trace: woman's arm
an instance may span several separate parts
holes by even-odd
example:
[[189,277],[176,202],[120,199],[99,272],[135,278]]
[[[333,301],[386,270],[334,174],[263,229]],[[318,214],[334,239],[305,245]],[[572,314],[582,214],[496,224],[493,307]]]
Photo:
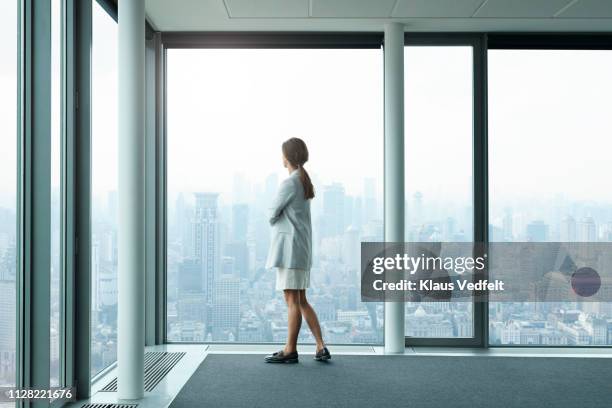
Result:
[[289,179],[285,179],[281,184],[278,192],[276,196],[270,209],[270,217],[269,222],[271,226],[278,221],[282,212],[292,199],[295,195],[295,188],[294,183]]

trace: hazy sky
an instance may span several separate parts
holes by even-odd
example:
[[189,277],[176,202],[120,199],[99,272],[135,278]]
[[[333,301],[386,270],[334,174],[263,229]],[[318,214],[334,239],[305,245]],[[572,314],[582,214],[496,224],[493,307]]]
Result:
[[[382,50],[168,50],[168,173],[170,190],[189,191],[199,190],[231,191],[234,173],[241,173],[252,180],[261,181],[270,173],[280,170],[280,143],[288,137],[295,136],[303,138],[309,146],[311,158],[306,167],[325,184],[336,181],[344,184],[350,194],[363,193],[363,178],[374,177],[382,193],[383,173],[383,71]],[[407,185],[410,191],[419,190],[428,196],[448,195],[466,201],[471,195],[471,49],[467,47],[444,48],[406,47],[407,96],[406,109]],[[432,120],[441,111],[448,112],[443,120]]]
[[117,70],[118,60],[117,49],[118,30],[116,22],[101,8],[97,2],[93,0],[92,31],[92,168],[92,191],[94,195],[106,195],[107,191],[117,190],[118,160],[118,144],[117,131],[118,103],[117,99],[118,87],[118,75]]
[[279,172],[279,178],[287,176],[281,160],[281,143],[291,137],[301,137],[309,147],[310,159],[305,168],[325,182],[342,182],[350,193],[362,193],[365,176],[382,180],[382,141],[383,123],[382,54],[380,50],[208,50],[168,50],[168,159],[169,187],[173,190],[231,191],[234,173],[241,173],[251,181],[262,182],[270,173]]
[[561,193],[574,198],[612,201],[612,192],[610,180],[612,157],[612,51],[582,50],[560,51],[490,50],[488,68],[490,192],[492,199],[534,195],[545,196]]
[[[364,177],[375,177],[379,190],[382,186],[383,162],[383,73],[381,50],[170,50],[168,62],[168,143],[169,187],[173,190],[207,190],[230,191],[235,172],[259,183],[270,173],[285,174],[280,162],[280,143],[291,135],[303,138],[308,143],[312,157],[306,167],[324,183],[342,181],[350,194],[362,193]],[[612,129],[610,109],[612,89],[612,51],[489,51],[489,104],[490,188],[492,199],[560,193],[579,199],[612,200],[612,191],[608,186]],[[440,48],[406,48],[406,179],[408,191],[421,190],[427,198],[441,195],[462,201],[471,200],[471,68],[469,47]],[[94,2],[93,91],[93,188],[102,194],[117,187],[117,75],[117,26]],[[0,155],[0,206],[13,207],[16,168],[16,57],[16,4],[13,0],[0,2],[0,54],[10,57],[0,60]],[[58,103],[54,100],[54,149],[58,146]],[[57,181],[57,161],[54,162],[53,179]],[[53,78],[58,76],[58,65],[54,63]],[[54,96],[59,93],[53,82]]]
[[[0,147],[0,207],[15,208],[15,200],[17,165],[17,70],[17,1],[0,1],[0,38],[4,39],[0,43],[0,55],[6,56],[0,60]],[[52,69],[51,73],[52,113],[52,162],[51,177],[53,189],[59,188],[59,177],[60,171],[59,162],[60,146],[59,142],[60,128],[60,83],[60,31],[59,27],[60,19],[60,0],[51,0],[52,6]]]
[[404,53],[405,82],[405,182],[407,199],[411,201],[414,191],[422,192],[424,204],[440,197],[444,202],[453,201],[459,206],[471,206],[472,199],[472,48],[467,46],[439,47],[407,46]]

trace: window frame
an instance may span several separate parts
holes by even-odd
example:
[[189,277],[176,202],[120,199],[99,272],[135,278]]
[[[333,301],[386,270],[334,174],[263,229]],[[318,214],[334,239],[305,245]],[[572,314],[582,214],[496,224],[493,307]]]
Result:
[[[166,50],[176,48],[377,48],[384,42],[383,32],[158,32],[156,67],[157,125],[157,157],[156,182],[159,207],[157,211],[155,237],[158,253],[156,269],[157,273],[157,342],[167,343],[166,330],[166,222],[166,190],[165,179],[167,172],[165,152],[166,146]],[[473,47],[473,120],[474,125],[473,142],[473,192],[474,242],[483,243],[485,250],[488,243],[489,202],[488,183],[487,57],[489,49],[612,49],[612,34],[583,32],[570,33],[510,32],[405,32],[404,45],[441,46],[468,45]],[[528,345],[501,346],[489,344],[489,333],[488,300],[484,297],[474,304],[474,336],[470,338],[405,338],[406,347],[415,346],[466,347],[482,348],[497,347],[535,347]],[[611,348],[611,344],[600,346],[572,346],[572,348]],[[555,346],[563,349],[568,346]]]
[[[404,46],[471,46],[473,51],[472,56],[472,99],[473,130],[472,143],[472,168],[473,242],[482,243],[486,246],[488,239],[488,200],[487,177],[487,124],[486,85],[487,35],[482,33],[416,33],[406,32],[404,36]],[[486,347],[488,336],[488,308],[488,304],[483,300],[473,301],[473,336],[462,338],[437,338],[405,337],[405,347],[416,346],[459,347]]]
[[[380,49],[383,44],[383,33],[374,32],[258,32],[161,32],[158,53],[158,66],[163,70],[157,84],[157,94],[161,101],[162,110],[157,112],[159,125],[157,165],[161,168],[157,170],[156,183],[159,194],[163,199],[157,215],[157,246],[161,259],[157,266],[157,279],[161,284],[157,295],[162,304],[157,306],[159,311],[163,309],[163,313],[156,316],[159,330],[164,344],[211,344],[204,342],[185,342],[169,341],[167,337],[167,221],[167,159],[166,155],[167,143],[167,64],[167,50],[172,49],[212,49],[216,48],[231,49]],[[277,344],[268,342],[253,342],[248,345],[269,344]],[[368,344],[354,343],[353,345],[381,346],[381,344]],[[214,344],[238,344],[225,342],[214,342]]]
[[[612,51],[612,34],[606,33],[587,32],[565,33],[561,32],[553,33],[521,32],[523,33],[509,32],[499,32],[487,34],[488,39],[487,50],[605,50]],[[612,344],[602,345],[542,345],[520,344],[490,344],[488,331],[489,321],[487,317],[486,324],[485,347],[494,348],[527,348],[536,349],[540,348],[563,349],[608,349],[612,348]],[[488,316],[489,305],[487,301],[484,313]],[[488,180],[488,166],[486,170]],[[487,145],[483,148],[488,149]],[[486,220],[488,224],[488,215]]]

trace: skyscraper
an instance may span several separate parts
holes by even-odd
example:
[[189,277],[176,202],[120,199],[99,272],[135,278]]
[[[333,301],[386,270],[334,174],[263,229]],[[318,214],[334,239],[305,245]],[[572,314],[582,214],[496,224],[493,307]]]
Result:
[[202,285],[207,306],[212,305],[213,299],[214,280],[219,271],[220,253],[220,246],[219,223],[217,213],[217,205],[218,193],[195,193],[196,202],[193,226],[193,238],[194,252],[193,257],[200,262],[202,274]]
[[345,227],[344,211],[345,191],[344,186],[338,182],[324,187],[323,196],[323,226],[324,228],[323,237],[331,237],[340,236],[344,233]]
[[560,242],[576,242],[576,222],[573,217],[568,215],[562,219],[560,229]]
[[213,317],[211,322],[213,337],[214,340],[236,340],[240,321],[240,280],[232,275],[223,274],[215,281]]
[[544,242],[548,240],[548,235],[549,229],[549,225],[540,220],[536,220],[529,223],[526,227],[526,232],[527,240],[531,242]]
[[179,294],[190,293],[202,293],[201,265],[198,259],[188,258],[183,260],[179,266],[178,277],[178,282]]
[[578,227],[578,240],[581,242],[594,242],[598,241],[597,236],[597,228],[595,222],[593,218],[589,216],[582,219]]
[[503,241],[512,242],[514,238],[513,228],[514,220],[512,211],[510,208],[506,208],[504,212],[502,223],[502,237]]

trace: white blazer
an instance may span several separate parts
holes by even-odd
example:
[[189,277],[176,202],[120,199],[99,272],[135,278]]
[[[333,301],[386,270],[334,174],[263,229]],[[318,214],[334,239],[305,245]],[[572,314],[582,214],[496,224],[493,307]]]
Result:
[[297,169],[290,173],[289,177],[282,182],[270,209],[269,220],[272,231],[271,240],[266,263],[266,268],[276,267],[301,269],[310,270],[312,262],[312,235],[310,205],[310,200],[304,199],[304,190],[299,175],[299,170]]

